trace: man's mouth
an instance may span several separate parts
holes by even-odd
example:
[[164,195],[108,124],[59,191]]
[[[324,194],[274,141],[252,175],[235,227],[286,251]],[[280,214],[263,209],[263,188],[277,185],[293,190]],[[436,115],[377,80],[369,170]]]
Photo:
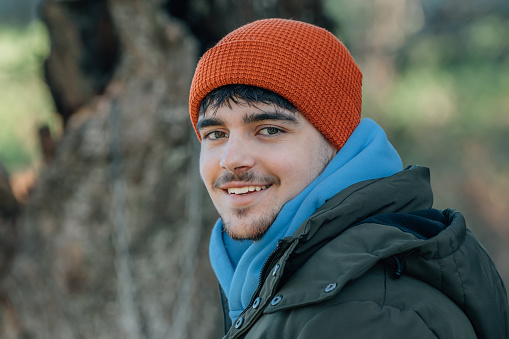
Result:
[[233,188],[228,188],[227,190],[229,194],[238,194],[238,195],[242,194],[246,194],[250,192],[261,191],[271,186],[269,185],[266,185],[262,186],[249,186]]

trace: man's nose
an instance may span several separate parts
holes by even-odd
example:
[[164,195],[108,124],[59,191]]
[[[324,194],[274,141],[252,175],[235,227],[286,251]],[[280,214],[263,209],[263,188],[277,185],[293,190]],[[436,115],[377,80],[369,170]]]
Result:
[[231,172],[246,171],[253,167],[255,160],[253,155],[253,151],[248,142],[240,137],[230,136],[226,145],[225,146],[220,163],[221,167]]

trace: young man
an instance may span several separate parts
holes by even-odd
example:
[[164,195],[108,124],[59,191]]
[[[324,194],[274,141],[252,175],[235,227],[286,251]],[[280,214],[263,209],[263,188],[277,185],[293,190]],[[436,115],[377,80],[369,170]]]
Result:
[[466,226],[462,214],[450,209],[440,211],[433,209],[428,169],[416,165],[403,170],[401,160],[381,129],[373,120],[361,119],[361,72],[343,44],[327,31],[313,25],[291,20],[269,19],[254,22],[233,31],[202,57],[197,67],[190,92],[190,116],[201,143],[200,173],[220,217],[213,229],[210,244],[210,259],[220,284],[228,338],[509,338],[507,292],[489,256]]

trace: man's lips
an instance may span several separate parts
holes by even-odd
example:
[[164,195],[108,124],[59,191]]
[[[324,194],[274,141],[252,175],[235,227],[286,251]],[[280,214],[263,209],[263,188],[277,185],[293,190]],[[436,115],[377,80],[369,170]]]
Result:
[[257,192],[265,189],[269,187],[271,185],[245,185],[247,186],[237,187],[232,187],[222,188],[225,190],[230,194],[235,194],[237,195],[242,194],[246,194],[250,192]]
[[263,201],[263,198],[272,186],[272,183],[262,183],[246,182],[235,181],[226,184],[218,188],[223,192],[222,197],[225,199],[224,202],[231,207],[243,207],[254,204],[258,202]]
[[[269,188],[274,184],[279,186],[280,182],[278,177],[271,175],[256,175],[252,172],[245,172],[238,174],[237,173],[225,172],[223,175],[212,182],[212,188],[221,189],[224,193],[233,198],[234,196],[240,198],[241,196],[246,197],[252,195],[252,197],[258,196],[263,191]],[[234,200],[238,202],[238,199]]]

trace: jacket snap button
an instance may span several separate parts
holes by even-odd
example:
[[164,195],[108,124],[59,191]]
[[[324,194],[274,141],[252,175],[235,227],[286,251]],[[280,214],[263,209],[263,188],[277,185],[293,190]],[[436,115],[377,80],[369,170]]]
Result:
[[278,305],[281,301],[283,298],[283,296],[279,295],[275,297],[271,300],[271,305],[274,306]]
[[337,287],[337,283],[331,283],[327,285],[324,291],[327,293],[332,291]]
[[235,328],[237,329],[241,327],[244,321],[243,317],[241,317],[237,319],[235,323]]
[[278,264],[276,264],[273,270],[272,275],[275,276],[276,276],[278,269],[279,271],[280,265]]
[[254,300],[252,307],[255,309],[258,308],[259,305],[261,301],[261,299],[262,298],[258,297]]

